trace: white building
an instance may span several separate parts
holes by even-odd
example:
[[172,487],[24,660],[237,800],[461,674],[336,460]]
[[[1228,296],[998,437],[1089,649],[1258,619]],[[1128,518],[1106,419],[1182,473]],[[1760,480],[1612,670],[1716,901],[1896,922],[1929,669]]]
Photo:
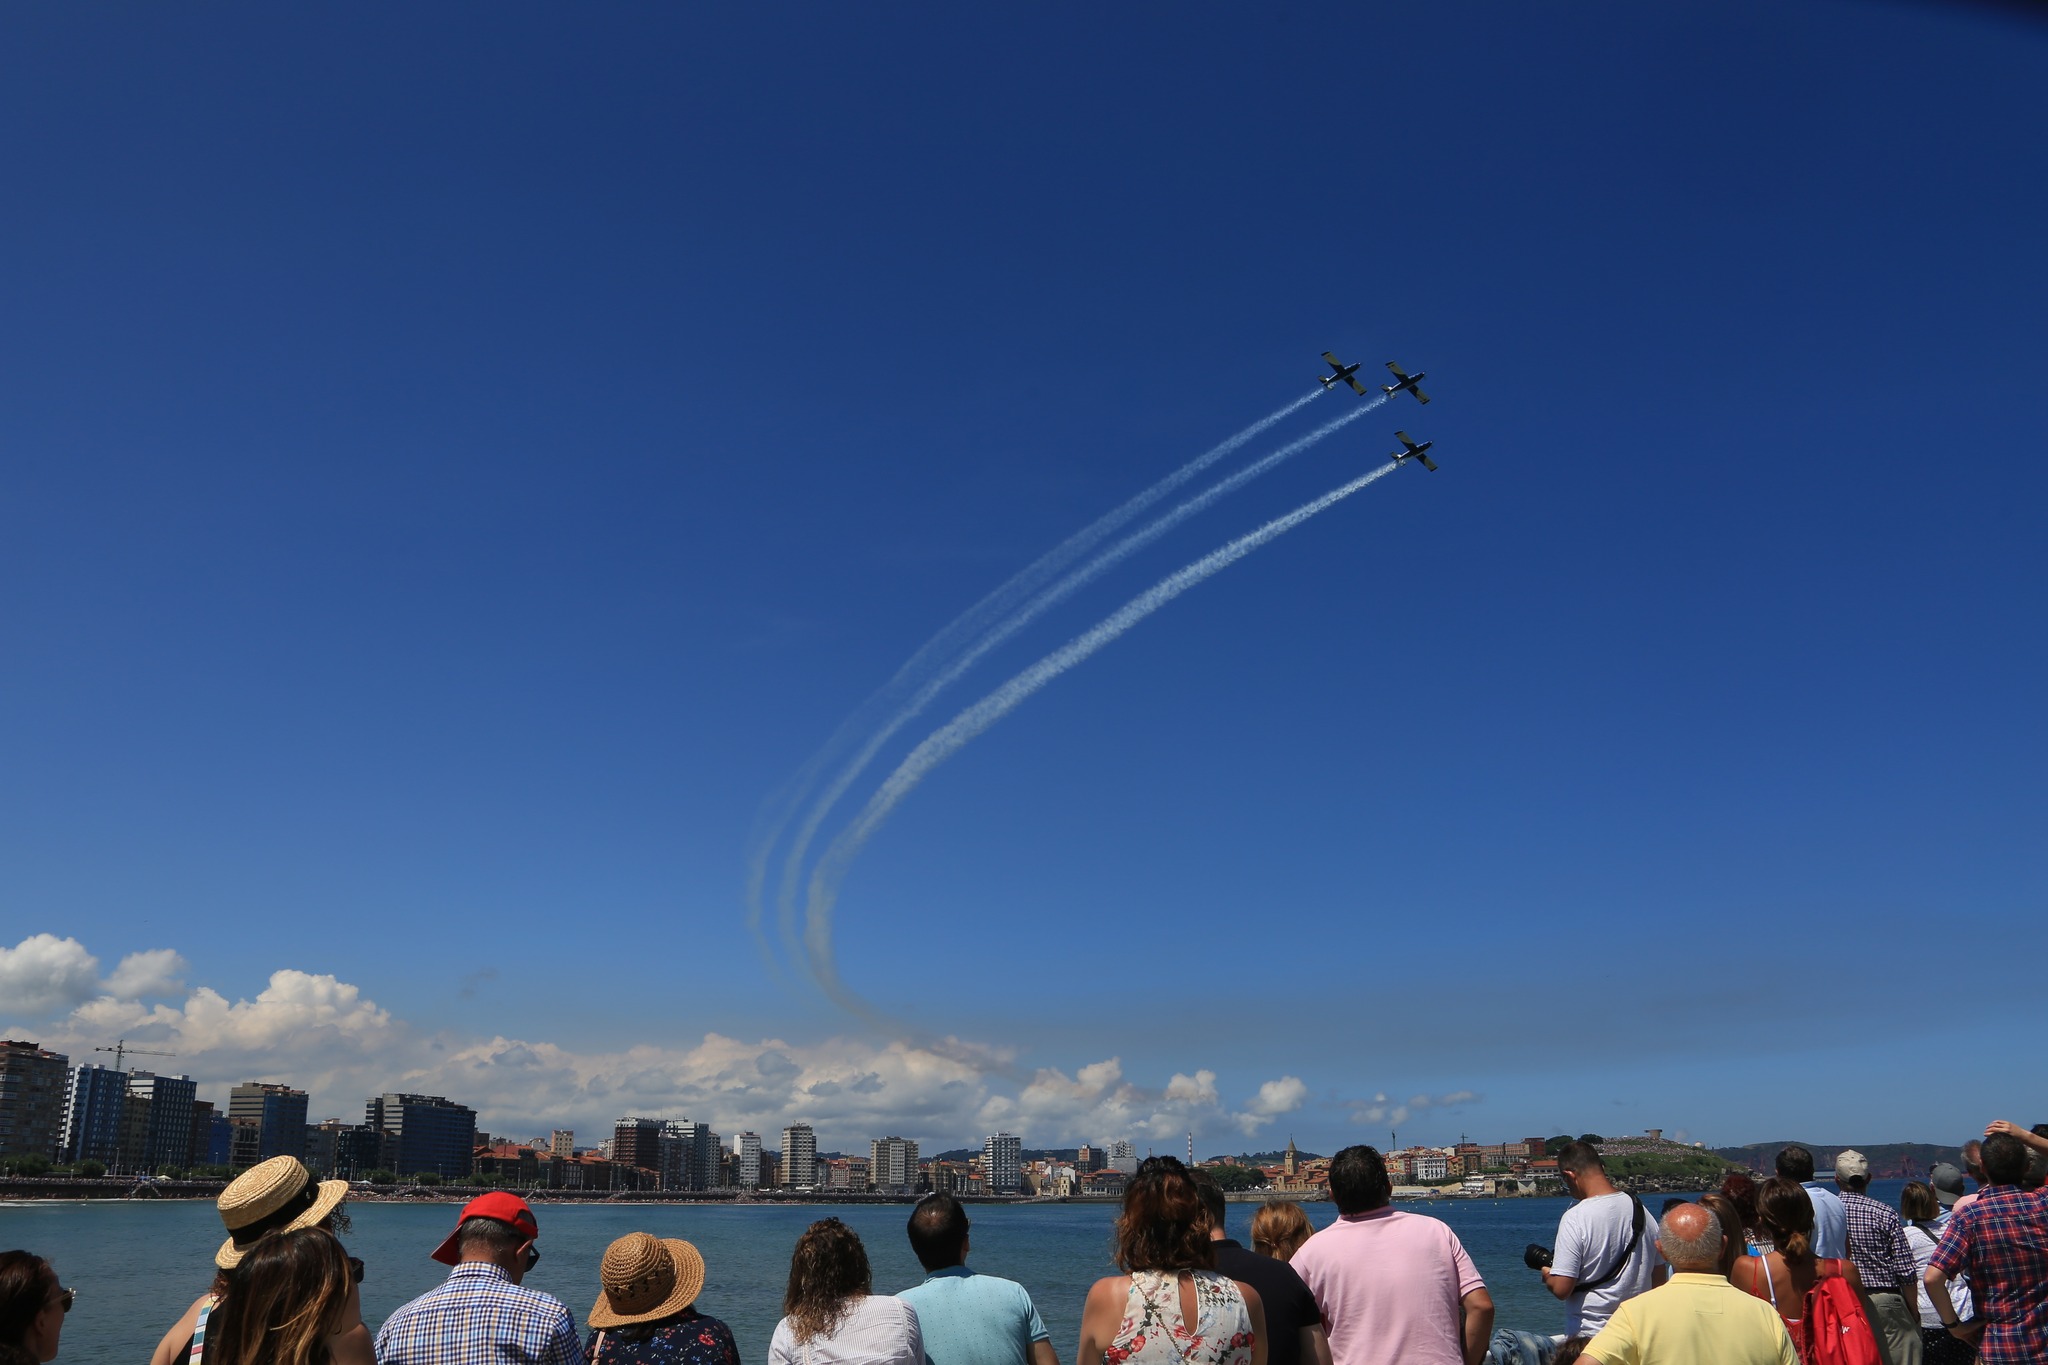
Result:
[[1022,1189],[1021,1142],[1018,1137],[1006,1132],[1000,1132],[987,1137],[983,1152],[983,1168],[986,1173],[990,1194],[1014,1193]]
[[736,1183],[738,1188],[749,1190],[759,1188],[761,1181],[761,1140],[757,1133],[746,1131],[737,1135],[734,1140],[734,1149],[736,1164]]
[[916,1141],[895,1136],[871,1140],[870,1174],[873,1190],[888,1193],[915,1193],[919,1180],[919,1149]]
[[816,1163],[816,1139],[812,1125],[800,1123],[785,1128],[782,1133],[782,1182],[785,1187],[794,1188],[814,1187],[818,1182]]
[[1107,1154],[1106,1169],[1116,1170],[1128,1177],[1135,1175],[1138,1163],[1133,1144],[1130,1140],[1115,1140],[1107,1143]]

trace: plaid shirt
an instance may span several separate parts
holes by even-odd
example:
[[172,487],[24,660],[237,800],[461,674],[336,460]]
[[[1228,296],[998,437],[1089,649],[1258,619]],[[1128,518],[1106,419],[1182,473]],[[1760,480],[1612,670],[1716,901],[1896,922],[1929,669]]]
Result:
[[1968,1275],[1979,1318],[1986,1324],[1976,1359],[1984,1365],[2033,1365],[2048,1358],[2048,1196],[2024,1192],[2017,1187],[1993,1185],[1983,1190],[1979,1199],[1953,1216],[1929,1262],[1946,1276]]
[[[1867,1290],[1874,1292],[1896,1290],[1902,1283],[1909,1286],[1917,1281],[1914,1259],[1898,1214],[1886,1205],[1863,1194],[1843,1190],[1841,1194],[1845,1217],[1849,1257],[1856,1266]],[[1912,1303],[1917,1306],[1917,1291],[1910,1290]]]
[[457,1266],[444,1284],[400,1307],[380,1328],[375,1345],[377,1365],[586,1365],[573,1321],[565,1307],[552,1296],[515,1286],[500,1267],[486,1262],[466,1262]]

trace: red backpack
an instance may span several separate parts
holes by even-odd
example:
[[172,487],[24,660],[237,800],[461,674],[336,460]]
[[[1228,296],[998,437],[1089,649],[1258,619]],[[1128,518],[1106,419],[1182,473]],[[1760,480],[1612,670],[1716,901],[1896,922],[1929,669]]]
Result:
[[1805,1297],[1799,1354],[1804,1365],[1882,1365],[1883,1359],[1861,1300],[1843,1274],[1840,1260],[1821,1262],[1820,1274]]

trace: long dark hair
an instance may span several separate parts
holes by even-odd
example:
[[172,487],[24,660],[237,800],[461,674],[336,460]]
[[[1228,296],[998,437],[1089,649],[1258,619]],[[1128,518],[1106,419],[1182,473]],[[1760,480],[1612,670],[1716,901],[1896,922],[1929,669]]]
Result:
[[0,1254],[0,1365],[40,1365],[26,1346],[27,1333],[58,1287],[57,1275],[46,1260],[24,1250],[12,1250]]
[[1770,1233],[1777,1250],[1788,1264],[1802,1263],[1812,1258],[1811,1240],[1814,1228],[1814,1211],[1810,1195],[1798,1181],[1780,1176],[1768,1180],[1760,1189],[1758,1199],[1758,1216],[1762,1230]]
[[1207,1214],[1188,1171],[1176,1157],[1148,1157],[1126,1189],[1121,1215],[1116,1226],[1116,1265],[1126,1272],[1145,1270],[1170,1271],[1213,1268],[1215,1261]]
[[319,1227],[266,1233],[228,1274],[227,1292],[208,1322],[206,1349],[208,1365],[328,1365],[327,1339],[333,1334],[352,1287],[350,1268],[340,1242]]
[[793,1252],[783,1307],[798,1343],[832,1335],[855,1299],[871,1293],[872,1279],[868,1258],[858,1235],[838,1218],[827,1218],[813,1223],[800,1237]]

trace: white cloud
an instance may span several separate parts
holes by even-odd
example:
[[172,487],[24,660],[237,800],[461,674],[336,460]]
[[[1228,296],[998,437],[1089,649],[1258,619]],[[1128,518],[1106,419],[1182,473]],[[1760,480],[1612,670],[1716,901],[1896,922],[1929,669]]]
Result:
[[75,939],[39,933],[26,939],[13,948],[0,947],[0,1006],[9,1016],[31,1022],[62,1013],[92,998],[99,990],[99,960]]
[[1199,1070],[1193,1077],[1178,1073],[1172,1076],[1166,1089],[1165,1096],[1168,1100],[1197,1105],[1215,1105],[1220,1101],[1215,1084],[1216,1074],[1209,1070]]
[[105,984],[105,992],[119,999],[130,1000],[173,995],[183,988],[183,974],[188,970],[188,964],[180,954],[170,949],[153,949],[130,954],[123,958]]
[[193,1076],[212,1099],[234,1083],[254,1079],[287,1081],[310,1091],[312,1116],[355,1116],[370,1094],[399,1089],[444,1095],[476,1108],[483,1128],[525,1137],[559,1126],[602,1135],[622,1115],[697,1118],[728,1135],[751,1128],[775,1146],[782,1126],[801,1119],[816,1126],[822,1146],[859,1150],[868,1138],[896,1132],[942,1149],[999,1129],[1015,1132],[1030,1146],[1127,1139],[1178,1151],[1186,1133],[1252,1132],[1303,1106],[1309,1087],[1294,1075],[1266,1081],[1236,1110],[1225,1100],[1215,1069],[1191,1066],[1154,1087],[1131,1077],[1118,1056],[1095,1060],[1071,1070],[1041,1068],[1019,1082],[1012,1053],[960,1038],[886,1042],[837,1036],[809,1042],[707,1033],[694,1040],[588,1052],[561,1041],[508,1035],[481,1038],[424,1031],[394,1016],[353,984],[330,975],[289,968],[276,971],[253,997],[238,997],[208,984],[179,987],[190,966],[172,949],[154,949],[127,955],[104,983],[95,958],[77,941],[42,935],[0,953],[0,1022],[38,1020],[38,1040],[75,1057],[112,1037],[176,1055],[164,1064]]
[[1434,1109],[1452,1108],[1480,1101],[1481,1096],[1469,1090],[1460,1090],[1435,1096],[1424,1093],[1413,1095],[1404,1104],[1389,1104],[1385,1092],[1376,1093],[1371,1101],[1351,1101],[1347,1106],[1351,1111],[1354,1122],[1365,1124],[1387,1123],[1398,1126],[1413,1115]]
[[1237,1128],[1247,1137],[1255,1136],[1261,1129],[1271,1124],[1278,1116],[1298,1110],[1309,1095],[1309,1088],[1300,1078],[1289,1075],[1263,1083],[1242,1112],[1232,1116]]
[[1251,1114],[1269,1119],[1299,1109],[1308,1096],[1309,1088],[1300,1078],[1289,1075],[1262,1084],[1247,1109]]

